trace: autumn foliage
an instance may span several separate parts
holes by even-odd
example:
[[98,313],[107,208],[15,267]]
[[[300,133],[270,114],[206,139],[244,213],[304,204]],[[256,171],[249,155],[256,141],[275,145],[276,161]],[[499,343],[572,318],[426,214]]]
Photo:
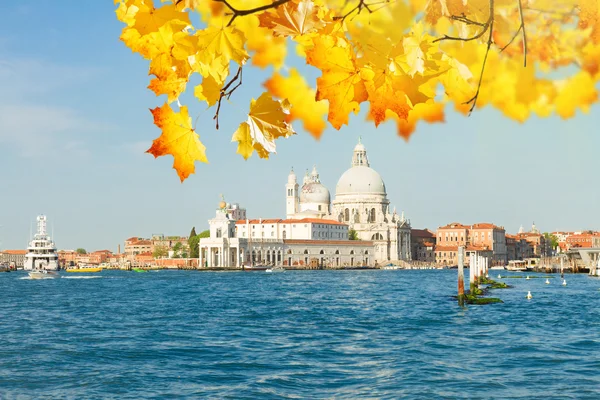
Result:
[[[564,118],[572,117],[578,108],[585,111],[598,99],[596,84],[600,77],[600,0],[208,0],[115,0],[117,18],[125,24],[120,40],[149,61],[150,89],[158,96],[165,95],[166,103],[152,110],[154,122],[163,132],[147,151],[155,156],[174,155],[174,166],[182,181],[195,171],[194,161],[207,162],[205,148],[193,126],[186,107],[179,104],[178,98],[186,89],[192,75],[199,74],[203,81],[193,89],[194,96],[215,110],[215,125],[218,130],[220,114],[226,106],[225,102],[243,82],[243,71],[248,68],[275,67],[272,76],[264,82],[265,92],[255,96],[248,108],[248,116],[233,133],[232,140],[238,143],[238,153],[247,159],[255,152],[263,159],[276,150],[275,139],[294,135],[291,122],[297,120],[316,138],[320,137],[328,123],[337,130],[348,123],[350,114],[368,106],[367,118],[377,125],[389,120],[395,121],[400,135],[408,139],[419,121],[442,122],[446,104],[451,102],[456,110],[466,115],[476,108],[492,105],[514,120],[523,121],[533,114],[543,117],[556,114]],[[314,82],[309,82],[295,69],[283,69],[289,51],[295,52],[322,73]],[[173,110],[172,103],[178,104],[178,111]]]

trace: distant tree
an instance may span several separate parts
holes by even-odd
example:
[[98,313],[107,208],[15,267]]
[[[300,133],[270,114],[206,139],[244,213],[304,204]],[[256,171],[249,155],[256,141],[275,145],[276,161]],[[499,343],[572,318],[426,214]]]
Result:
[[189,239],[190,239],[198,234],[196,232],[195,230],[195,227],[193,227],[189,235]]
[[200,239],[201,238],[209,238],[210,236],[210,230],[207,230],[203,231],[198,235]]
[[190,258],[199,258],[199,247],[200,235],[195,235],[191,237],[188,241],[190,253]]
[[547,232],[543,234],[546,240],[550,241],[550,245],[552,249],[556,249],[558,247],[559,243],[558,238],[554,235]]
[[173,247],[172,249],[174,253],[173,257],[176,258],[180,258],[181,256],[181,252],[183,248],[183,245],[180,243],[182,242],[177,242]]
[[358,234],[354,229],[350,229],[348,232],[349,241],[350,240],[359,240],[358,235]]
[[168,254],[168,249],[166,246],[162,246],[158,245],[160,246],[155,246],[154,250],[152,254],[154,258],[166,257]]
[[77,254],[87,254],[86,250],[82,248],[78,248],[76,251]]

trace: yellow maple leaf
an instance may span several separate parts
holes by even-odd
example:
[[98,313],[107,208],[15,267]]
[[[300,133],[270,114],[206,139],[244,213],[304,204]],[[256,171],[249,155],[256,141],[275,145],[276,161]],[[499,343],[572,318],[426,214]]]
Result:
[[260,26],[272,29],[274,35],[283,36],[290,36],[303,35],[307,33],[316,31],[326,25],[325,22],[318,17],[318,8],[312,0],[292,0],[276,8],[263,13],[259,15]]
[[[159,28],[168,23],[171,23],[176,21],[187,24],[191,24],[188,13],[184,12],[180,12],[174,4],[169,5],[164,5],[158,8],[151,6],[147,9],[138,11],[135,16],[135,22],[132,27],[136,30],[143,36],[158,31]],[[151,2],[145,1],[145,3],[151,5]]]
[[327,113],[328,106],[326,102],[315,100],[315,90],[309,87],[303,78],[296,69],[291,69],[288,77],[284,77],[278,73],[274,73],[272,77],[264,83],[264,86],[274,95],[280,98],[287,98],[292,106],[288,119],[289,122],[295,119],[303,120],[304,128],[313,135],[316,139],[319,139],[325,127],[324,117]]
[[359,104],[368,99],[368,95],[363,81],[360,75],[360,70],[356,67],[354,53],[348,42],[344,38],[329,36],[316,36],[313,40],[314,46],[307,51],[307,63],[316,67],[322,71],[322,76],[317,79],[317,92],[316,99],[321,100],[325,99],[329,101],[328,119],[334,128],[339,129],[343,125],[348,123],[350,112],[358,113],[360,109]]
[[243,66],[249,57],[244,47],[246,39],[243,33],[235,27],[231,26],[229,27],[209,27],[203,30],[198,31],[196,35],[198,39],[198,53],[195,59],[205,65],[210,65],[216,59],[223,58],[227,65],[232,60]]
[[174,101],[185,91],[191,70],[187,61],[181,61],[173,58],[167,54],[162,54],[151,60],[149,74],[153,74],[157,77],[152,79],[148,87],[151,90],[158,96],[164,94],[168,95],[168,102],[170,103]]
[[275,140],[281,137],[288,137],[296,133],[287,121],[289,113],[290,105],[287,100],[278,101],[273,99],[268,92],[264,92],[258,99],[252,99],[247,121],[242,123],[232,137],[232,142],[238,141],[238,153],[243,155],[246,160],[252,153],[247,151],[250,145],[258,153],[261,158],[268,158],[269,154],[276,152]]
[[412,107],[405,93],[398,89],[397,76],[387,70],[379,69],[363,68],[361,72],[369,98],[370,109],[369,116],[374,120],[376,127],[386,119],[386,110],[394,112],[400,119],[407,119],[408,113]]
[[191,120],[186,106],[181,107],[180,112],[177,113],[173,111],[169,104],[165,103],[162,107],[158,107],[151,110],[154,118],[154,124],[162,130],[162,134],[158,138],[154,140],[152,146],[146,151],[156,158],[163,155],[171,154],[174,158],[174,162],[173,167],[177,172],[182,183],[190,174],[195,172],[194,161],[208,162],[205,151],[205,146],[199,141],[199,136],[192,127]]
[[555,102],[556,106],[556,112],[563,118],[569,118],[574,116],[575,112],[578,107],[584,112],[588,113],[590,104],[594,103],[598,101],[598,93],[595,87],[595,83],[589,73],[585,71],[580,71],[568,79],[557,82],[558,92]]
[[206,101],[209,107],[215,104],[219,100],[220,96],[221,88],[223,87],[223,83],[217,82],[211,75],[204,77],[202,83],[196,86],[194,92],[195,97],[202,101]]
[[243,158],[247,160],[251,156],[254,151],[254,142],[250,133],[250,128],[247,122],[242,122],[234,134],[232,138],[232,142],[238,142],[237,153],[238,154],[242,155]]
[[286,38],[273,35],[270,30],[259,26],[259,18],[254,15],[250,15],[236,21],[236,27],[242,31],[247,40],[246,45],[248,50],[253,52],[251,59],[252,64],[264,68],[271,66],[276,69],[281,68],[285,59],[287,53]]

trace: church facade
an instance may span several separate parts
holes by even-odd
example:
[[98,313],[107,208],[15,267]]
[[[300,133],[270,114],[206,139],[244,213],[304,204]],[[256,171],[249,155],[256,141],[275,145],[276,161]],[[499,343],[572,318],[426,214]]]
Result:
[[[236,204],[230,204],[222,200],[213,219],[209,220],[210,237],[200,239],[200,265],[204,267],[225,267],[238,268],[257,265],[279,265],[303,268],[337,268],[380,265],[401,260],[407,261],[411,259],[411,231],[410,222],[390,207],[385,185],[380,175],[371,168],[364,145],[359,142],[354,149],[351,166],[340,178],[337,184],[335,197],[332,202],[329,190],[322,184],[317,169],[305,174],[301,187],[293,170],[289,174],[286,185],[286,219],[247,219],[245,209]],[[349,233],[355,231],[358,240],[350,240]]]
[[365,146],[359,141],[353,152],[351,167],[341,175],[336,186],[335,198],[331,201],[330,192],[321,182],[315,166],[310,174],[306,172],[301,187],[297,181],[297,177],[293,170],[289,173],[286,187],[286,214],[288,219],[301,218],[317,218],[333,220],[346,224],[357,233],[358,239],[374,242],[376,262],[403,260],[407,261],[411,259],[411,222],[405,218],[403,213],[398,215],[395,208],[391,209],[385,185],[380,175],[370,165]]

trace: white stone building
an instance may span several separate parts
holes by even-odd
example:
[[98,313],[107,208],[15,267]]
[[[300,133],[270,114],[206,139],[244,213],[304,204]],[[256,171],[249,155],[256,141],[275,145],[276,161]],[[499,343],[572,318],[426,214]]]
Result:
[[334,220],[348,224],[350,228],[356,231],[359,239],[374,242],[375,250],[375,260],[380,263],[391,260],[411,260],[411,230],[410,221],[406,220],[403,212],[400,217],[395,210],[391,211],[385,185],[380,175],[370,167],[366,149],[360,141],[354,148],[351,167],[342,174],[337,183],[335,198],[331,203],[329,190],[321,183],[316,167],[304,177],[302,187],[299,187],[294,170],[290,172],[286,186],[286,210],[287,218],[320,218]]
[[[335,199],[331,201],[329,190],[322,184],[316,167],[303,178],[302,187],[298,184],[296,174],[291,170],[286,185],[286,219],[246,219],[246,209],[222,201],[214,219],[209,220],[211,237],[200,240],[200,265],[206,267],[239,267],[243,264],[255,264],[260,263],[293,266],[315,265],[329,267],[383,264],[389,261],[411,260],[411,229],[410,222],[390,208],[385,185],[380,175],[370,167],[366,149],[359,141],[354,150],[351,166],[340,178],[337,184]],[[355,230],[359,240],[348,240],[349,229]]]
[[238,267],[261,264],[266,265],[281,265],[293,267],[329,268],[351,266],[370,266],[374,264],[374,247],[371,241],[348,240],[348,225],[337,221],[311,218],[295,219],[273,219],[237,220],[229,213],[230,205],[222,201],[220,207],[216,212],[215,218],[209,220],[210,237],[200,239],[200,266],[208,268],[215,267]]

